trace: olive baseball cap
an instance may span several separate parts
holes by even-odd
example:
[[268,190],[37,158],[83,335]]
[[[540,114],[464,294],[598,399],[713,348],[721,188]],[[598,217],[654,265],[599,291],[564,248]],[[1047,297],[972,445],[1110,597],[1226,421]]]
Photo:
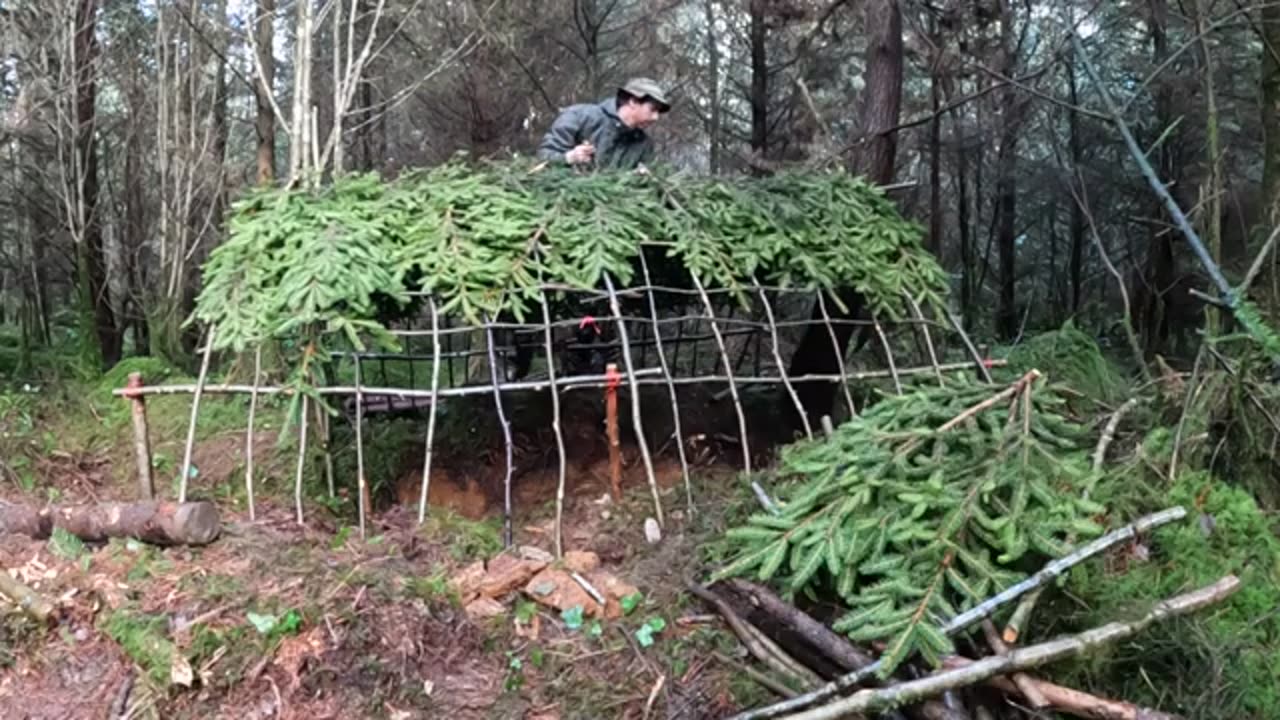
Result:
[[649,78],[639,77],[628,80],[619,90],[637,98],[651,100],[658,104],[662,113],[669,112],[672,106],[667,94],[657,82]]

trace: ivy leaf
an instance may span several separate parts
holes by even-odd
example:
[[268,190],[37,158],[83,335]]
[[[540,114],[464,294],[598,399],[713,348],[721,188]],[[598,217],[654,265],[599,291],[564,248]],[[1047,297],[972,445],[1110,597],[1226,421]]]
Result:
[[561,617],[565,623],[567,628],[571,630],[576,630],[582,627],[584,615],[584,608],[580,605],[576,605],[561,612]]

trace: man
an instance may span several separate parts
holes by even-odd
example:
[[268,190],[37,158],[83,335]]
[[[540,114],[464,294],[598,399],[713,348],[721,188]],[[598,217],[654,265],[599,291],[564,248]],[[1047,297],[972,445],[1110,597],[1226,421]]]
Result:
[[666,94],[655,81],[647,78],[634,78],[619,88],[615,97],[595,104],[577,104],[564,109],[544,137],[538,151],[539,158],[553,162],[562,162],[572,166],[623,169],[636,169],[652,158],[654,145],[645,130],[672,108]]

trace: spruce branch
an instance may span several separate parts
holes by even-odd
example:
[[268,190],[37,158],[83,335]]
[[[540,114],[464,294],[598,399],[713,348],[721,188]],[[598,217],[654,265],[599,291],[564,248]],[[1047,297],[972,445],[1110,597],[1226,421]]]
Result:
[[[1065,557],[1055,559],[1035,574],[1001,592],[970,610],[955,616],[940,629],[947,635],[953,635],[992,615],[1001,607],[1038,588],[1045,586],[1074,566],[1140,534],[1185,517],[1186,510],[1179,506],[1146,516],[1093,541],[1079,548]],[[825,700],[856,686],[875,676],[880,669],[880,660],[859,670],[848,673],[806,694],[772,705],[747,711],[734,716],[731,720],[756,720],[778,717]]]

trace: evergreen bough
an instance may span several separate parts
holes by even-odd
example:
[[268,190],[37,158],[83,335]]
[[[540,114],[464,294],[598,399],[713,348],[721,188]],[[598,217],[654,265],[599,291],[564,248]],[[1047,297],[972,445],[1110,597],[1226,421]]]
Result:
[[410,312],[412,291],[430,291],[442,309],[474,322],[506,313],[521,319],[536,306],[539,282],[593,290],[607,272],[622,286],[632,281],[641,244],[651,249],[657,283],[689,288],[691,270],[706,286],[735,289],[745,301],[752,281],[814,289],[853,287],[885,320],[902,316],[904,293],[927,306],[939,306],[946,287],[946,276],[921,244],[921,228],[903,219],[878,188],[845,173],[782,174],[766,179],[695,177],[658,170],[648,175],[611,172],[584,175],[561,169],[534,170],[523,163],[477,165],[457,161],[385,182],[372,175],[349,175],[322,189],[256,190],[235,204],[229,222],[229,239],[210,254],[194,319],[217,326],[215,347],[242,351],[266,340],[335,337],[358,348],[367,340],[395,347],[386,325]]
[[939,629],[946,620],[994,595],[1052,559],[1069,553],[1073,542],[1099,535],[1104,528],[1092,519],[1106,510],[1087,496],[1096,478],[1090,466],[1088,429],[1067,418],[1067,394],[1031,373],[992,404],[992,387],[963,381],[885,398],[837,429],[830,439],[802,442],[783,450],[778,476],[791,482],[782,486],[780,514],[760,512],[726,534],[734,548],[729,561],[711,580],[748,575],[783,586],[785,593],[837,597],[850,608],[834,627],[858,643],[884,642],[882,675],[886,676],[916,651],[933,665],[955,648]]

